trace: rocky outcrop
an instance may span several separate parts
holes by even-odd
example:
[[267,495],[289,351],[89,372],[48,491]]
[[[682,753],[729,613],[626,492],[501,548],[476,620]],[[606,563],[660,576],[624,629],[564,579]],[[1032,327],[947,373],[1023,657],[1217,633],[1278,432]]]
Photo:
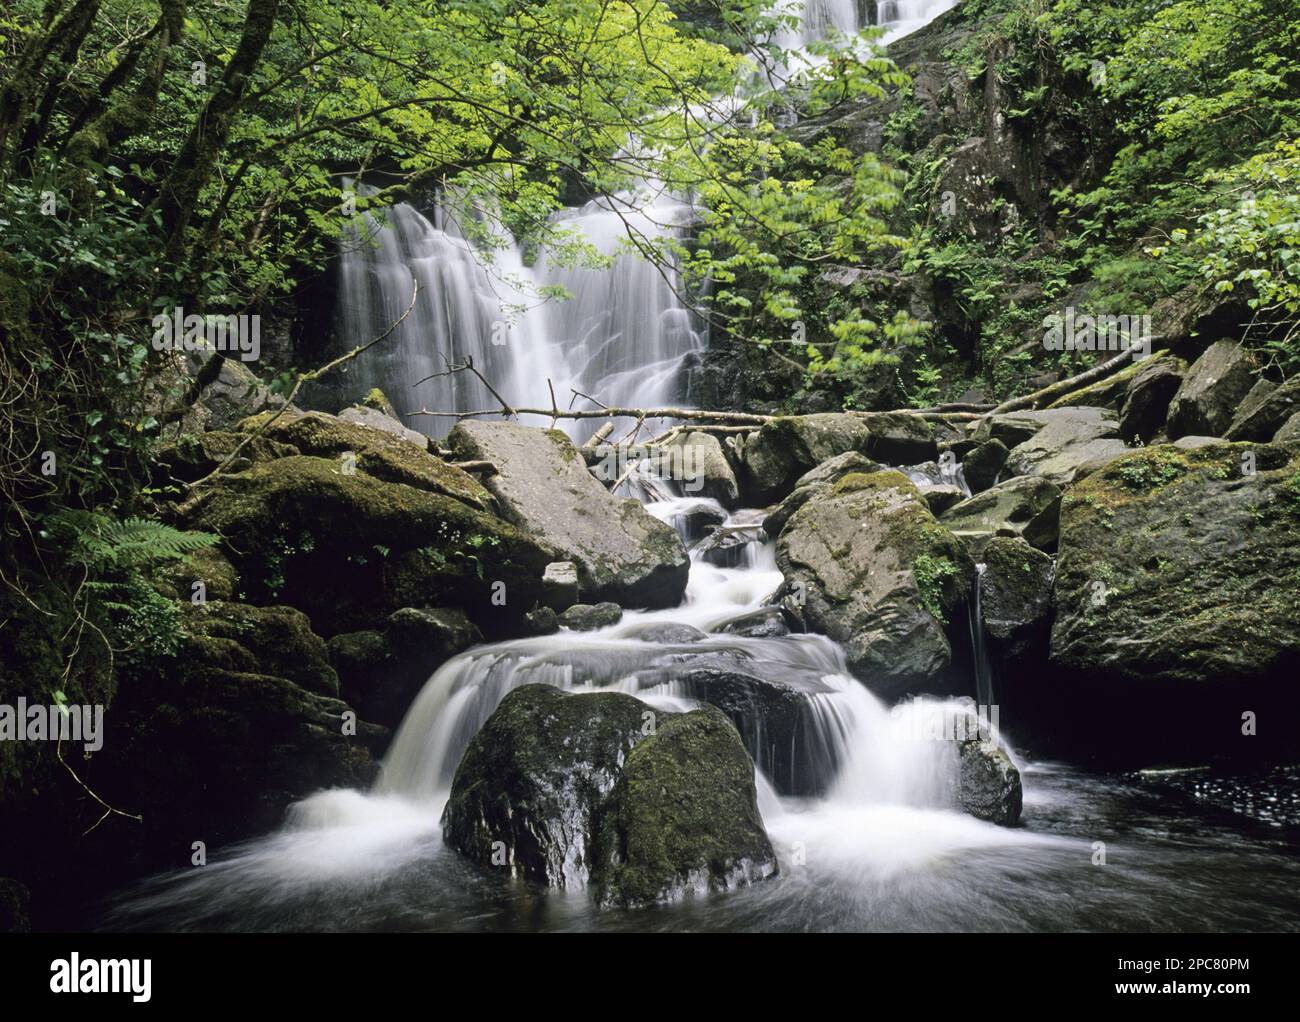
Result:
[[[1300,667],[1300,621],[1293,600],[1300,574],[1300,457],[1283,447],[1216,443],[1188,449],[1163,444],[1130,454],[1073,487],[1063,503],[1051,658],[1070,680],[1071,698],[1094,707],[1123,705],[1122,719],[1107,721],[1107,742],[1156,760],[1162,753],[1201,756],[1213,751],[1248,753],[1267,744],[1263,738],[1253,745],[1243,735],[1243,714],[1294,713],[1295,691],[1289,681]],[[1294,742],[1294,737],[1274,731],[1270,740]]]
[[218,477],[185,512],[184,521],[190,527],[218,533],[239,575],[244,597],[254,603],[284,603],[305,610],[315,630],[324,635],[375,627],[402,606],[461,605],[486,634],[509,634],[542,598],[542,574],[557,552],[510,524],[440,493],[376,479],[361,470],[347,475],[336,461],[297,455],[256,466],[243,473]]
[[718,710],[709,708],[682,715],[659,714],[637,699],[617,693],[565,694],[547,685],[525,685],[509,693],[472,741],[457,770],[442,822],[446,842],[483,867],[570,891],[592,888],[604,904],[634,905],[679,899],[689,893],[723,889],[775,874],[776,861],[758,815],[752,764],[734,728]]
[[614,601],[623,606],[653,608],[677,605],[684,592],[690,563],[684,547],[673,529],[649,515],[637,501],[614,498],[588,471],[585,461],[565,434],[502,422],[464,422],[454,428],[447,441],[461,459],[489,461],[497,471],[486,478],[485,485],[496,499],[502,515],[525,532],[538,538],[562,555],[554,559],[572,560],[579,568],[581,597],[587,601]]
[[951,649],[945,633],[945,620],[966,595],[974,569],[969,555],[959,541],[934,519],[916,487],[898,471],[882,471],[843,477],[826,497],[806,504],[789,519],[777,544],[777,562],[785,577],[783,593],[801,603],[807,626],[843,644],[852,670],[871,688],[887,695],[935,683],[951,663]]
[[1057,539],[1061,492],[1060,488],[1046,479],[1030,476],[1021,476],[1009,479],[956,505],[941,516],[942,524],[955,535],[961,538],[974,550],[982,550],[987,541],[995,536],[1021,537],[1034,547],[1045,550],[1054,549]]
[[800,477],[829,459],[849,453],[865,454],[871,442],[871,432],[865,419],[844,413],[826,413],[810,415],[783,417],[764,424],[756,433],[748,435],[740,447],[743,489],[746,502],[752,506],[761,507],[781,499],[791,492]]
[[783,499],[779,505],[768,514],[763,523],[764,529],[769,536],[778,536],[791,516],[809,500],[829,494],[835,483],[849,474],[875,472],[882,466],[856,452],[848,452],[829,459],[807,472],[797,480],[791,493]]
[[732,889],[773,877],[778,873],[778,862],[759,815],[753,765],[732,725],[717,708],[707,707],[665,720],[656,731],[632,749],[606,804],[601,809],[597,826],[598,898],[605,904],[632,906],[677,902],[688,896]]
[[680,435],[672,440],[669,445],[690,452],[683,455],[682,466],[693,477],[685,481],[688,485],[682,488],[691,495],[715,499],[725,508],[732,509],[739,504],[739,485],[729,462],[717,437],[707,433],[692,431]]
[[1221,436],[1229,428],[1238,409],[1255,384],[1255,368],[1252,356],[1241,344],[1228,340],[1220,340],[1209,347],[1190,367],[1169,406],[1167,434],[1171,440],[1190,435]]
[[1272,440],[1285,423],[1300,410],[1300,378],[1294,378],[1276,387],[1266,381],[1258,382],[1234,417],[1225,435],[1227,440],[1266,442]]

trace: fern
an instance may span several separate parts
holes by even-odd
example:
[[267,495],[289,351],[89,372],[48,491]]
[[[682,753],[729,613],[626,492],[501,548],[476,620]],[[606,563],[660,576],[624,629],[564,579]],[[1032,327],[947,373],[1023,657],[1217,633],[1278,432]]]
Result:
[[210,533],[182,531],[160,522],[140,517],[132,517],[120,521],[99,513],[86,511],[67,511],[51,518],[47,524],[51,534],[66,541],[69,546],[69,559],[86,567],[94,574],[116,569],[129,569],[180,558],[191,552],[217,543],[220,538]]

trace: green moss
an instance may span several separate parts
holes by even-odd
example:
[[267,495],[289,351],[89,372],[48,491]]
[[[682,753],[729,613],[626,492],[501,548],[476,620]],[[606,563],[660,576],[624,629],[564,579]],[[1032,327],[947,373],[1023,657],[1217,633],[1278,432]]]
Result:
[[925,554],[916,558],[912,566],[913,575],[920,593],[921,603],[930,614],[938,620],[945,621],[946,617],[943,605],[943,594],[945,582],[959,574],[958,566],[945,557]]
[[856,472],[848,474],[835,483],[832,490],[833,494],[839,494],[866,491],[881,491],[889,489],[895,489],[921,500],[921,493],[908,477],[898,470],[884,470],[869,473]]

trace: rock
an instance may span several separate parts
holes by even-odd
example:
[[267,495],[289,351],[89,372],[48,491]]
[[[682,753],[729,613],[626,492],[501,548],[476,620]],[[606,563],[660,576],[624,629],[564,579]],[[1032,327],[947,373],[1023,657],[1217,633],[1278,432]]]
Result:
[[1221,438],[1205,436],[1189,435],[1180,438],[1173,442],[1172,446],[1179,449],[1192,450],[1208,446],[1214,446],[1222,443]]
[[883,467],[856,452],[848,452],[823,462],[806,473],[796,481],[794,489],[763,521],[764,529],[769,536],[778,536],[791,515],[811,499],[829,493],[834,484],[847,475],[854,473],[871,473]]
[[765,607],[730,620],[719,629],[722,632],[752,638],[778,638],[789,634],[790,630],[783,613],[779,607]]
[[575,631],[591,631],[617,624],[622,618],[622,608],[611,602],[604,602],[595,605],[577,604],[571,606],[558,616],[558,624]]
[[1054,483],[1038,477],[1023,476],[1012,478],[970,498],[948,510],[942,517],[942,524],[955,535],[960,537],[975,549],[981,549],[986,541],[994,536],[1020,536],[1033,546],[1045,550],[1054,549],[1057,538],[1061,491]]
[[1149,360],[1144,359],[1130,364],[1092,384],[1069,393],[1048,405],[1047,410],[1080,406],[1112,408],[1118,410],[1122,404],[1129,386]]
[[994,439],[999,440],[1009,449],[1031,439],[1050,422],[1063,418],[1077,417],[1077,414],[1067,409],[1052,411],[1024,411],[985,416],[978,420],[970,438],[979,444]]
[[230,464],[236,471],[250,465],[300,453],[296,447],[264,437],[256,437],[251,440],[245,435],[236,432],[211,431],[184,435],[175,442],[160,449],[155,460],[165,471],[157,481],[162,484],[172,480],[193,482],[209,474],[234,454],[242,465]]
[[697,666],[672,672],[671,680],[688,697],[714,706],[726,714],[739,733],[750,756],[780,794],[796,796],[823,796],[833,782],[841,766],[837,748],[826,743],[813,699],[828,690],[815,679],[786,674],[779,678],[765,678],[728,666]]
[[657,608],[676,605],[684,594],[690,562],[681,540],[670,527],[649,515],[637,501],[614,498],[588,471],[584,460],[564,434],[502,422],[463,422],[453,429],[447,440],[459,458],[490,461],[498,470],[485,481],[507,519],[548,544],[578,565],[582,595],[589,600],[613,600],[624,606]]
[[650,643],[673,645],[692,643],[707,638],[707,634],[699,629],[687,624],[671,622],[660,622],[647,624],[633,631],[625,632],[625,636]]
[[994,485],[1006,462],[1009,452],[1007,446],[999,439],[990,439],[981,443],[968,453],[962,460],[964,478],[973,495],[988,489]]
[[865,455],[871,440],[871,432],[866,419],[844,413],[825,413],[813,415],[784,417],[767,422],[754,434],[749,434],[741,449],[742,481],[746,502],[754,506],[764,506],[785,497],[793,488],[798,478],[832,457],[853,452]]
[[[204,601],[211,600],[226,601],[236,599],[239,581],[238,574],[228,558],[215,546],[197,549],[178,561],[168,562],[157,569],[154,576],[163,578],[174,595],[186,602],[193,602],[202,591]],[[202,590],[196,588],[196,583],[202,582]]]
[[428,437],[416,430],[409,428],[402,424],[395,414],[362,404],[348,407],[339,412],[338,418],[343,421],[382,431],[411,444],[421,451],[428,451]]
[[378,411],[393,420],[400,421],[397,411],[381,388],[376,387],[371,389],[358,403],[360,406]]
[[579,579],[577,567],[572,561],[561,561],[548,564],[543,574],[544,597],[546,605],[558,613],[578,602],[579,594]]
[[526,629],[529,634],[539,636],[553,634],[559,630],[560,624],[558,616],[554,610],[549,607],[543,606],[526,614]]
[[1009,450],[1006,469],[1012,475],[1038,475],[1060,485],[1066,485],[1087,471],[1093,471],[1102,464],[1126,453],[1130,449],[1118,437],[1118,427],[1114,413],[1101,408],[1076,407],[1058,410],[1058,417],[1048,422],[1030,439]]
[[746,564],[751,553],[767,536],[760,521],[738,521],[734,520],[716,528],[693,548],[698,558],[717,567],[730,568]]
[[[1106,722],[1106,748],[1141,757],[1145,761],[1266,747],[1268,740],[1296,743],[1294,734],[1243,742],[1242,711],[1265,715],[1296,712],[1293,680],[1300,668],[1300,616],[1295,613],[1296,582],[1300,579],[1300,457],[1284,447],[1220,443],[1190,450],[1163,444],[1130,454],[1073,487],[1063,504],[1056,590],[1057,614],[1051,637],[1051,657],[1071,686],[1072,700],[1095,706],[1124,705],[1123,719]],[[1254,455],[1255,474],[1242,475],[1244,454]]]
[[289,606],[255,606],[243,603],[214,601],[202,606],[191,607],[184,620],[192,642],[222,649],[218,659],[233,658],[239,669],[282,677],[312,692],[335,697],[339,695],[339,679],[331,665],[326,642],[312,631],[307,615]]
[[685,539],[686,543],[692,543],[704,537],[715,527],[725,522],[728,516],[726,511],[713,500],[701,500],[677,508],[669,518],[665,519],[666,523]]
[[365,719],[392,729],[400,724],[411,704],[437,668],[452,657],[482,640],[480,632],[458,608],[406,608],[398,609],[389,617],[383,632],[367,630],[339,635],[329,639],[330,658],[339,674],[342,697]]
[[11,878],[0,877],[0,934],[30,933],[30,896],[26,886]]
[[977,818],[1005,826],[1014,825],[1018,820],[1022,811],[1023,797],[1022,784],[1019,772],[1004,749],[993,740],[969,740],[958,743],[959,765],[959,802],[964,810]]
[[688,896],[729,890],[778,875],[777,858],[764,829],[758,809],[753,766],[734,727],[718,709],[707,706],[667,720],[628,753],[626,763],[599,817],[596,846],[600,866],[598,896],[602,903],[628,907],[680,901]]
[[670,446],[690,452],[684,455],[682,463],[686,472],[693,477],[684,481],[683,492],[716,500],[726,509],[736,508],[739,498],[739,487],[735,475],[718,439],[714,435],[701,432],[688,432],[673,439]]
[[1028,544],[1023,538],[998,536],[988,540],[981,554],[986,567],[980,577],[981,612],[986,633],[1009,658],[1019,658],[1040,645],[1044,652],[1051,621],[1055,565],[1051,558]]
[[1300,378],[1294,378],[1276,387],[1267,381],[1261,380],[1250,393],[1233,420],[1225,435],[1228,440],[1269,442],[1292,416],[1300,412]]
[[208,413],[206,427],[213,430],[227,430],[241,419],[270,410],[282,408],[286,402],[282,396],[272,393],[240,359],[222,356],[210,348],[200,348],[185,352],[187,372],[201,388],[198,401]]
[[184,524],[228,537],[230,556],[250,602],[288,604],[305,610],[317,632],[326,635],[375,627],[401,607],[432,604],[461,606],[488,635],[509,635],[543,596],[541,577],[546,565],[558,559],[555,552],[510,524],[442,494],[375,479],[364,472],[346,475],[335,461],[297,455],[214,480],[187,511]]
[[1137,439],[1147,443],[1164,429],[1170,403],[1184,380],[1188,367],[1185,361],[1166,352],[1138,363],[1139,368],[1128,384],[1120,412],[1119,427],[1121,438],[1130,441]]
[[451,793],[442,817],[444,840],[479,865],[559,888],[583,889],[591,882],[595,863],[592,853],[596,814],[613,788],[632,749],[645,738],[658,718],[647,705],[628,695],[607,692],[567,695],[551,686],[529,684],[510,691],[470,743],[456,771]]
[[777,562],[786,579],[781,594],[803,593],[803,616],[808,628],[823,633],[844,645],[850,667],[872,688],[888,695],[933,682],[952,662],[944,622],[966,595],[975,567],[964,547],[934,519],[916,487],[901,473],[892,470],[845,476],[826,497],[806,504],[789,519],[777,543]]
[[1294,444],[1300,441],[1300,411],[1290,417],[1279,429],[1272,439],[1274,444]]
[[[495,510],[492,497],[476,479],[397,434],[376,425],[377,420],[351,421],[317,412],[294,415],[284,413],[266,428],[268,436],[292,445],[304,454],[339,460],[339,470],[345,474],[358,470],[374,478],[449,496],[479,511],[491,512]],[[238,424],[241,431],[250,432],[261,425],[266,417],[255,417]],[[361,409],[369,415],[378,416],[368,409]]]
[[923,496],[932,513],[937,516],[944,511],[966,499],[967,495],[960,487],[954,485],[940,484],[926,487],[921,490]]
[[1170,404],[1166,431],[1171,440],[1192,434],[1220,436],[1228,429],[1237,410],[1255,384],[1253,357],[1241,344],[1227,340],[1220,340],[1212,345],[1192,364]]
[[869,418],[869,437],[866,453],[870,457],[890,465],[908,465],[935,459],[938,453],[933,428],[928,421],[915,414],[898,412],[872,414]]

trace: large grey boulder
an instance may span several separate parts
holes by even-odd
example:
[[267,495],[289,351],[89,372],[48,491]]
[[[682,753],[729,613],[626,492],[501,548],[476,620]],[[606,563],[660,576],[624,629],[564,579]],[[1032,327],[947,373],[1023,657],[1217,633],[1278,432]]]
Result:
[[743,486],[746,502],[754,506],[763,506],[786,497],[801,476],[828,459],[851,452],[865,454],[871,442],[871,431],[865,418],[844,413],[825,413],[779,418],[764,424],[756,433],[748,435],[740,447]]
[[1300,412],[1296,412],[1287,419],[1273,437],[1273,442],[1279,444],[1295,444],[1300,442]]
[[889,470],[844,476],[825,497],[806,504],[788,520],[777,544],[777,562],[785,577],[783,595],[801,604],[807,626],[840,642],[855,673],[870,687],[887,695],[932,683],[951,663],[951,649],[945,633],[945,620],[967,594],[975,566],[963,545],[935,520],[918,489],[900,472]]
[[344,421],[380,430],[414,445],[421,450],[428,450],[428,438],[423,434],[402,424],[397,418],[378,409],[364,405],[355,405],[344,409],[338,414],[338,418]]
[[1183,382],[1188,367],[1185,361],[1167,352],[1139,364],[1138,372],[1129,381],[1120,412],[1119,427],[1121,437],[1129,441],[1138,440],[1148,442],[1165,427],[1170,403]]
[[1052,550],[1056,544],[1061,494],[1060,488],[1049,480],[1035,476],[1017,476],[973,496],[951,508],[941,516],[941,522],[950,532],[966,541],[971,548],[979,550],[994,536],[1022,537],[1032,546],[1045,550]]
[[1023,792],[1020,774],[1005,749],[992,740],[972,739],[958,743],[959,767],[959,781],[958,796],[961,807],[968,813],[980,819],[1006,826],[1016,824],[1023,808]]
[[1167,434],[1171,440],[1191,434],[1222,436],[1229,427],[1240,406],[1255,385],[1255,365],[1251,354],[1239,343],[1221,339],[1212,345],[1192,364],[1170,404],[1167,425]]
[[962,460],[963,476],[973,496],[993,486],[1006,463],[1009,453],[1007,446],[999,439],[991,438],[982,442],[966,453]]
[[206,429],[227,430],[240,420],[263,411],[279,409],[286,404],[284,397],[269,390],[247,365],[236,357],[226,357],[210,348],[203,347],[185,351],[186,372],[200,388],[198,402],[207,413],[204,417]]
[[489,461],[497,470],[484,480],[506,519],[546,542],[578,566],[582,600],[589,602],[613,601],[623,606],[656,607],[676,606],[685,591],[690,562],[680,538],[670,527],[649,515],[636,500],[615,498],[588,471],[584,460],[565,434],[503,422],[462,422],[451,431],[447,441],[459,459]]
[[1034,436],[1010,449],[1006,464],[1007,472],[1016,475],[1036,475],[1065,486],[1085,472],[1127,452],[1129,448],[1119,437],[1116,414],[1108,409],[1089,407],[1073,407],[1056,410],[1053,415]]
[[1226,439],[1232,440],[1266,442],[1271,441],[1287,421],[1300,410],[1300,378],[1293,378],[1277,387],[1262,379],[1253,389],[1234,418],[1225,435]]
[[891,465],[910,465],[932,460],[937,457],[937,446],[933,426],[926,420],[917,415],[903,412],[872,413],[868,419],[870,435],[866,452],[870,457]]
[[684,491],[693,496],[712,498],[726,508],[735,508],[739,500],[739,486],[731,466],[717,437],[708,433],[693,431],[678,436],[666,446],[683,450],[681,463],[683,470],[690,478],[682,480]]
[[1022,537],[997,536],[988,541],[981,554],[985,566],[980,578],[980,598],[983,623],[986,633],[1009,658],[1017,658],[1030,651],[1031,647],[1044,646],[1051,620],[1055,566],[1051,557],[1029,545]]
[[[1070,680],[1074,692],[1098,706],[1124,706],[1123,718],[1106,727],[1108,737],[1153,759],[1174,743],[1188,755],[1253,751],[1263,743],[1242,744],[1244,711],[1279,724],[1295,709],[1295,678],[1300,667],[1300,620],[1295,601],[1300,572],[1300,457],[1293,450],[1268,445],[1220,443],[1188,449],[1162,444],[1128,455],[1073,487],[1063,504],[1051,658]],[[1294,735],[1293,727],[1270,731],[1272,740]]]

